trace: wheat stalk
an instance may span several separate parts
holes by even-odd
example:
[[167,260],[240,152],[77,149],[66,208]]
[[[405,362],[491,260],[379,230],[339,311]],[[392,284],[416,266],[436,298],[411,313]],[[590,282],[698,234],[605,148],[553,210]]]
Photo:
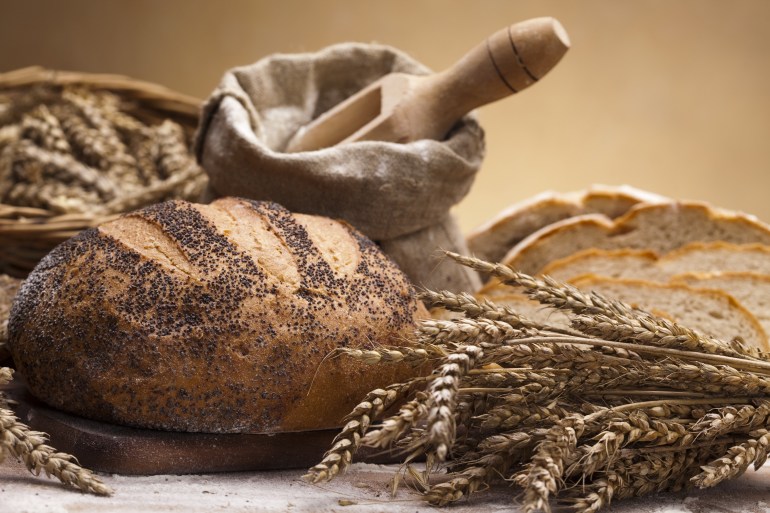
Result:
[[585,428],[585,422],[583,416],[576,414],[571,415],[557,422],[553,427],[549,429],[544,439],[538,445],[526,469],[520,473],[514,478],[514,482],[524,488],[524,507],[527,512],[542,510],[550,513],[549,499],[550,495],[557,493],[561,487],[565,466],[576,451],[577,443]]
[[[34,431],[20,421],[8,407],[7,401],[0,389],[0,463],[7,453],[22,460],[29,471],[36,475],[43,472],[48,476],[54,476],[63,483],[83,491],[99,495],[109,495],[113,492],[91,471],[80,466],[75,458],[68,454],[59,452],[46,444],[46,434]],[[6,367],[0,367],[0,387],[11,382],[13,375],[13,370]]]
[[346,424],[342,430],[335,438],[330,449],[326,453],[322,461],[310,469],[303,479],[314,483],[325,480],[330,480],[349,466],[355,453],[361,445],[361,440],[365,435],[373,419],[377,418],[386,410],[407,394],[409,390],[418,385],[425,382],[425,378],[419,377],[404,383],[392,385],[383,389],[376,389],[370,392],[351,412],[345,419]]
[[744,473],[752,463],[757,469],[766,461],[770,442],[770,433],[766,428],[748,433],[752,438],[740,444],[730,447],[725,455],[713,461],[702,467],[702,472],[690,479],[692,483],[699,488],[712,487],[725,480],[734,478]]
[[469,372],[483,355],[483,350],[477,346],[465,346],[446,357],[446,362],[437,369],[435,378],[431,381],[428,391],[428,409],[426,419],[425,435],[411,446],[413,451],[422,446],[427,447],[429,452],[435,454],[439,461],[445,460],[454,441],[456,425],[454,415],[460,379]]

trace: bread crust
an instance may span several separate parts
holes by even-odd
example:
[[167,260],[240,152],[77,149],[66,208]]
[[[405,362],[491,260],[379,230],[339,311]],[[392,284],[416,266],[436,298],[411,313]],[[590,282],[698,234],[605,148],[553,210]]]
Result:
[[38,265],[23,286],[11,311],[9,344],[14,359],[32,394],[57,408],[97,420],[138,427],[173,431],[263,433],[331,428],[341,425],[341,420],[368,390],[403,380],[419,371],[404,365],[368,367],[349,358],[326,358],[338,346],[370,348],[380,344],[405,344],[418,317],[427,316],[404,274],[370,241],[345,223],[321,217],[294,215],[277,204],[225,198],[204,206],[174,200],[135,212],[95,229],[89,230],[57,247]]

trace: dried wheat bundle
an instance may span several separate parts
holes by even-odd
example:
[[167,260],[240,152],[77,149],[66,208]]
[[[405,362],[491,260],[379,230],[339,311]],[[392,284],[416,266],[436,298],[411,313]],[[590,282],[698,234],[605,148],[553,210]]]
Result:
[[[750,466],[759,467],[765,462],[770,442],[770,357],[737,341],[719,341],[604,296],[584,292],[549,279],[540,280],[498,265],[449,253],[458,262],[493,275],[549,307],[560,309],[571,316],[571,328],[558,328],[535,322],[510,309],[463,294],[424,292],[425,302],[460,314],[455,320],[427,320],[418,328],[414,349],[383,348],[367,351],[338,350],[343,355],[383,366],[390,361],[436,361],[433,374],[371,392],[354,410],[322,461],[304,477],[313,482],[330,479],[347,468],[360,445],[401,450],[407,465],[416,458],[425,457],[428,477],[422,481],[425,500],[443,506],[502,481],[511,485],[526,511],[550,511],[553,501],[565,502],[581,513],[595,511],[617,499],[691,487],[709,487],[741,474]],[[401,402],[398,412],[382,420],[388,407]]]
[[206,180],[189,149],[188,135],[179,124],[169,119],[160,120],[153,116],[141,114],[141,109],[111,92],[76,85],[60,86],[40,84],[35,87],[0,95],[0,204],[46,209],[55,214],[78,214],[107,215],[174,198],[194,198],[201,194]]

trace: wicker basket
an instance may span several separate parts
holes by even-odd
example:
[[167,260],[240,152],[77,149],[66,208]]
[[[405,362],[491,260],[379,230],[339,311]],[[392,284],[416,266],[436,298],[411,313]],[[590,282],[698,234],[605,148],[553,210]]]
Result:
[[[98,91],[108,91],[128,101],[137,108],[127,112],[145,122],[155,122],[165,119],[169,119],[179,124],[191,138],[197,127],[201,100],[183,95],[158,85],[129,78],[125,76],[55,71],[37,67],[31,67],[0,74],[0,94],[42,86],[57,86],[74,85]],[[0,203],[0,272],[18,277],[24,277],[53,247],[83,230],[117,217],[117,215],[59,214],[43,209],[14,206]],[[195,173],[196,184],[188,184],[183,181],[191,179],[187,176],[179,177],[175,185],[186,189],[183,194],[191,195],[185,199],[196,200],[203,187],[200,182],[206,180],[204,173]],[[149,189],[140,196],[127,202],[121,211],[132,210],[155,202],[163,190]]]

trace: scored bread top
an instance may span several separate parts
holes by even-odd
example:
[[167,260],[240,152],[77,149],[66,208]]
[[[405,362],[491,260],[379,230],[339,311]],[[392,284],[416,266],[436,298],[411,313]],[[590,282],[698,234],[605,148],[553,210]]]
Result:
[[722,241],[741,244],[748,243],[770,244],[770,227],[750,215],[718,209],[703,203],[693,202],[670,202],[654,204],[640,204],[631,208],[628,213],[614,220],[600,214],[589,214],[570,218],[550,225],[534,233],[515,246],[504,258],[505,263],[518,270],[535,275],[548,263],[581,250],[590,248],[611,249],[628,248],[650,250],[659,253],[664,253],[694,241]]
[[370,368],[346,358],[326,358],[338,346],[370,348],[377,345],[406,343],[418,317],[427,315],[402,272],[371,242],[347,224],[325,218],[293,214],[276,204],[225,198],[204,206],[174,200],[141,210],[81,234],[59,246],[42,261],[26,281],[13,308],[9,328],[11,352],[33,395],[58,408],[98,420],[154,429],[208,432],[277,432],[335,427],[367,391],[413,376],[416,370],[402,366]]

